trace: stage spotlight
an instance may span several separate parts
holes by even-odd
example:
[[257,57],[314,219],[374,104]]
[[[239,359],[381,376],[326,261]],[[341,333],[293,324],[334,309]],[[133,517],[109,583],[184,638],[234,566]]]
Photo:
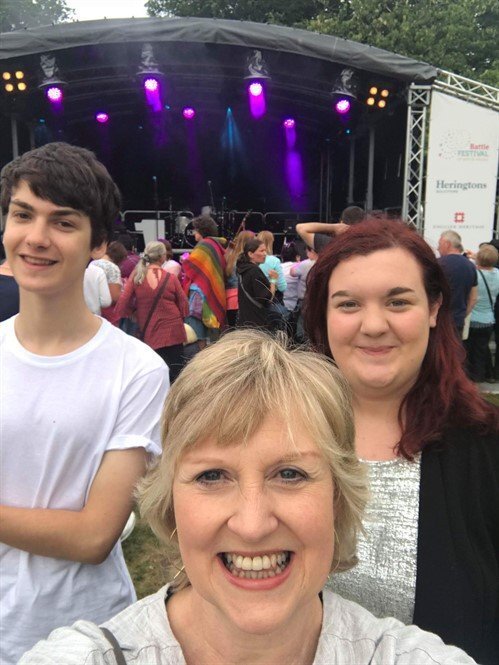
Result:
[[379,109],[384,109],[387,105],[387,99],[390,93],[388,89],[377,86],[371,86],[369,89],[369,95],[366,99],[366,104],[371,107],[375,107]]
[[61,87],[57,86],[51,86],[45,89],[46,96],[51,103],[57,104],[62,102],[63,98],[63,92]]
[[38,88],[42,90],[47,98],[51,102],[53,110],[58,106],[58,111],[62,111],[63,91],[63,87],[66,83],[61,78],[59,68],[54,55],[50,53],[40,55],[40,66],[43,76]]
[[263,95],[263,85],[259,82],[252,82],[249,86],[248,90],[249,90],[250,95],[254,97],[258,97],[262,95]]
[[247,75],[243,78],[248,82],[247,89],[251,115],[257,120],[266,114],[266,95],[265,82],[270,80],[269,70],[260,50],[254,50],[248,57],[246,63],[246,69]]
[[163,82],[165,78],[164,73],[160,71],[158,63],[155,58],[152,45],[149,42],[142,45],[141,56],[141,60],[137,72],[137,77],[143,86],[146,98],[148,104],[154,112],[160,112],[163,108],[163,103],[161,99],[161,90]]
[[336,102],[335,106],[335,110],[340,114],[344,114],[348,113],[351,107],[351,102],[346,98],[341,98]]
[[109,115],[105,112],[97,112],[95,116],[96,121],[102,124],[103,124],[107,123],[109,119]]
[[196,113],[193,107],[184,107],[184,108],[182,112],[184,118],[188,120],[192,119],[195,117]]
[[288,129],[292,129],[295,128],[296,123],[294,119],[292,118],[288,118],[284,120],[283,124],[284,128]]
[[2,78],[5,83],[4,87],[5,91],[9,93],[18,92],[24,92],[27,88],[26,82],[22,80],[24,77],[24,72],[18,70],[14,72],[6,71],[2,72]]
[[149,77],[145,79],[143,84],[145,89],[151,92],[155,92],[158,91],[159,87],[159,83],[157,79],[152,77]]

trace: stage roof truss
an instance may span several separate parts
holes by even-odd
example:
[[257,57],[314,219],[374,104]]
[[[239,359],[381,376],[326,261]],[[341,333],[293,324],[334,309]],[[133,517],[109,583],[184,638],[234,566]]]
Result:
[[467,101],[499,111],[499,88],[489,85],[443,70],[439,70],[439,74],[433,85],[434,89],[436,89],[456,97],[462,98]]

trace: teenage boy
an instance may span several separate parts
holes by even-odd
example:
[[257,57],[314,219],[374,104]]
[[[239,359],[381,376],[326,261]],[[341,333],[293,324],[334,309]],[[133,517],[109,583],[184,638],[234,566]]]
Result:
[[83,298],[83,276],[89,260],[101,257],[119,208],[119,191],[104,166],[87,150],[62,143],[52,143],[22,155],[2,169],[0,199],[5,225],[4,242],[8,260],[20,290],[20,314],[0,324],[0,396],[1,404],[0,483],[0,663],[16,663],[21,654],[56,627],[83,617],[101,623],[136,599],[118,540],[132,508],[134,486],[145,470],[148,455],[160,453],[159,417],[169,385],[168,371],[162,360],[148,347],[90,312]]

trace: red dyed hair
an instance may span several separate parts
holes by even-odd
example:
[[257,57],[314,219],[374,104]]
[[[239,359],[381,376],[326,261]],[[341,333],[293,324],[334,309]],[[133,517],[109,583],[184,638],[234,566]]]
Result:
[[422,237],[398,220],[370,219],[352,227],[338,237],[323,250],[309,275],[306,296],[303,309],[305,327],[314,348],[331,357],[327,334],[327,316],[328,284],[331,273],[343,261],[354,256],[364,256],[380,250],[399,248],[409,252],[421,267],[424,285],[430,306],[442,299],[435,328],[430,329],[428,346],[416,382],[403,399],[398,416],[402,434],[397,446],[397,454],[410,459],[432,441],[438,440],[445,429],[451,426],[475,427],[482,433],[491,433],[499,431],[499,410],[484,400],[481,396],[476,385],[466,376],[464,369],[465,354],[462,344],[456,335],[450,309],[450,290],[446,279],[433,251]]

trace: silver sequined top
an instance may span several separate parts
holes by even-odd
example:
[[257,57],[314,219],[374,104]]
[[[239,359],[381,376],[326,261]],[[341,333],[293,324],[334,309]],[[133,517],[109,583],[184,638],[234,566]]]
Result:
[[362,605],[378,617],[392,616],[407,624],[413,623],[415,595],[420,475],[420,454],[413,463],[402,458],[386,461],[361,461],[367,468],[370,484],[371,497],[368,503],[364,520],[365,536],[360,533],[357,550],[359,562],[352,570],[334,575],[327,585],[337,593]]

